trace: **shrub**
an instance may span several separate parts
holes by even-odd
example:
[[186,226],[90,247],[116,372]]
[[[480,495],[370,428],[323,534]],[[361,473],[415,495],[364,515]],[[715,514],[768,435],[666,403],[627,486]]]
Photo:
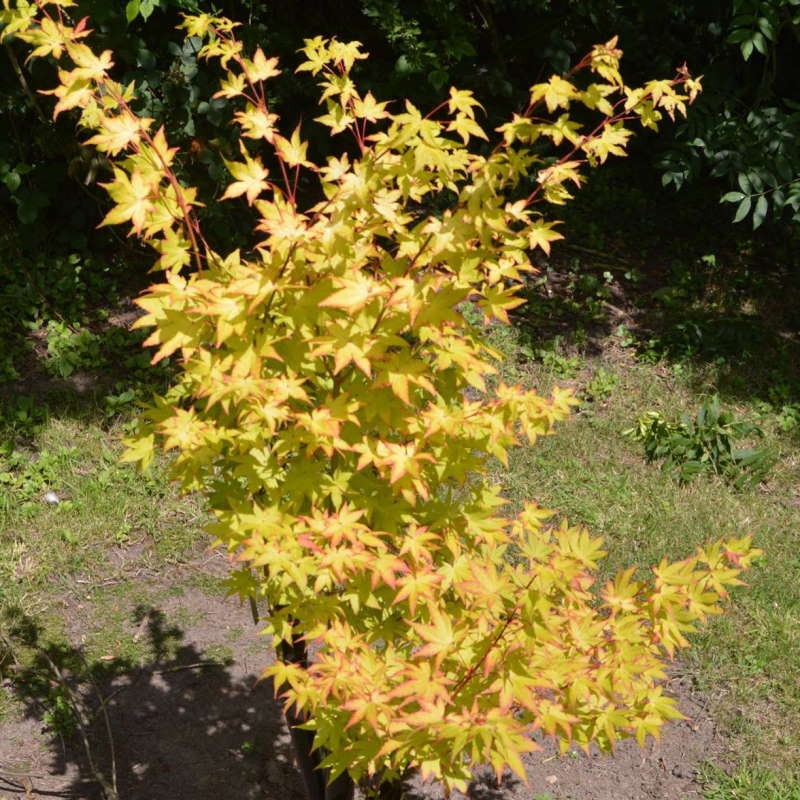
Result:
[[701,473],[711,472],[730,481],[740,488],[763,480],[771,465],[768,451],[761,449],[735,447],[735,440],[747,437],[763,436],[763,431],[755,424],[744,421],[736,421],[732,413],[721,409],[717,395],[701,406],[694,417],[684,414],[678,422],[667,421],[657,411],[647,411],[638,421],[636,426],[622,433],[643,445],[648,462],[663,460],[663,469],[673,473],[681,482],[689,482]]
[[[4,11],[5,31],[29,42],[35,56],[62,59],[55,113],[78,109],[90,142],[114,161],[114,178],[106,186],[114,204],[104,224],[125,224],[156,249],[165,278],[139,297],[156,362],[172,354],[181,357],[177,383],[147,410],[126,458],[148,465],[157,446],[173,453],[172,471],[185,488],[204,491],[216,519],[210,529],[232,557],[231,591],[258,602],[278,657],[265,671],[281,695],[311,798],[349,796],[355,779],[369,792],[391,796],[411,769],[464,789],[476,761],[522,773],[521,753],[537,748],[529,734],[538,728],[562,742],[608,746],[628,735],[642,742],[678,711],[659,686],[664,662],[705,615],[719,612],[719,600],[755,554],[747,538],[709,545],[684,561],[656,566],[654,584],[634,581],[630,570],[592,591],[603,544],[582,528],[544,524],[551,514],[530,503],[515,519],[503,516],[500,489],[487,481],[488,464],[518,442],[548,434],[574,403],[570,393],[555,388],[550,399],[500,382],[491,396],[485,390],[499,356],[457,309],[467,300],[477,305],[487,323],[507,323],[523,278],[533,269],[529,253],[561,238],[540,203],[564,203],[582,182],[581,168],[624,152],[632,119],[654,128],[662,114],[682,113],[700,86],[686,74],[629,89],[620,78],[616,40],[597,46],[568,74],[531,87],[529,107],[501,127],[494,146],[476,118],[481,107],[469,92],[451,89],[448,98],[428,113],[359,92],[351,71],[365,57],[357,43],[306,39],[301,70],[318,78],[329,134],[349,134],[340,155],[315,164],[299,129],[281,134],[264,85],[279,68],[259,47],[247,54],[230,21],[205,14],[185,18],[184,29],[203,43],[199,55],[222,68],[219,96],[229,101],[241,133],[240,157],[226,162],[233,179],[216,201],[243,199],[256,219],[252,248],[219,253],[208,247],[195,212],[202,199],[174,176],[175,151],[149,121],[136,116],[134,88],[112,81],[112,53],[95,54],[85,43],[87,22],[69,23],[63,0]],[[575,104],[599,115],[588,125],[571,116]],[[505,559],[512,542],[520,557]]]

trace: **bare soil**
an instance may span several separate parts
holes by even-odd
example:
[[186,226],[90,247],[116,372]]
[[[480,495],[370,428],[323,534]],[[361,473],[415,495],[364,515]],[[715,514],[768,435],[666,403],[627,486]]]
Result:
[[[269,658],[268,642],[258,635],[247,608],[240,608],[238,602],[191,586],[176,595],[162,578],[142,586],[159,601],[143,610],[131,601],[128,634],[135,639],[148,636],[152,656],[147,662],[114,670],[93,689],[89,683],[71,683],[86,715],[86,744],[78,733],[63,737],[47,729],[43,705],[30,698],[20,698],[15,711],[0,720],[0,800],[51,798],[103,800],[98,774],[111,781],[115,765],[119,800],[216,800],[220,798],[300,800],[303,786],[293,765],[289,738],[269,685],[257,679]],[[543,794],[557,800],[685,800],[702,796],[695,771],[700,763],[723,754],[725,742],[706,709],[703,697],[693,690],[691,677],[675,672],[668,686],[688,718],[668,726],[659,742],[650,741],[642,750],[633,741],[619,745],[614,755],[571,753],[561,757],[550,743],[526,757],[527,785],[511,775],[498,784],[492,775],[479,772],[467,796],[476,800],[530,800]],[[80,644],[92,623],[89,609],[74,608],[66,624],[69,639]],[[444,796],[439,787],[417,783],[409,787],[411,799],[436,800]],[[208,655],[223,643],[227,657],[215,664]],[[114,751],[113,759],[99,697],[103,697]],[[87,758],[87,742],[94,767]]]

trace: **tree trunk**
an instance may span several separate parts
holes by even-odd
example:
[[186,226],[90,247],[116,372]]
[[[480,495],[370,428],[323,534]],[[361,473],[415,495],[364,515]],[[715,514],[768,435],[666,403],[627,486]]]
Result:
[[[314,736],[313,732],[297,728],[308,720],[307,714],[299,713],[293,708],[288,708],[284,714],[289,728],[297,764],[302,776],[308,800],[352,800],[354,795],[354,783],[348,774],[344,773],[328,784],[328,771],[319,767],[326,754],[320,750],[313,751]],[[298,636],[291,643],[281,642],[275,650],[279,659],[287,663],[298,664],[305,668],[308,666],[308,653],[304,642]]]
[[402,800],[405,796],[405,780],[397,780],[395,781],[385,781],[381,782],[375,796],[377,800]]
[[406,796],[405,788],[406,784],[407,776],[391,779],[383,779],[379,776],[375,776],[373,779],[362,786],[365,796],[369,800],[403,800]]

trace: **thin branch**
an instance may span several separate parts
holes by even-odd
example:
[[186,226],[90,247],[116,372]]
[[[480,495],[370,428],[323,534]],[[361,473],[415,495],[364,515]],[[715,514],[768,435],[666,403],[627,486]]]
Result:
[[27,79],[11,46],[10,43],[5,43],[5,49],[12,66],[14,72],[23,90],[30,102],[41,122],[46,125],[50,125],[51,122],[44,113],[39,104],[36,96],[29,86]]
[[523,599],[519,600],[509,613],[506,619],[490,642],[489,642],[481,655],[468,670],[466,674],[456,683],[451,692],[451,697],[453,697],[468,683],[483,666],[490,652],[499,644],[512,622],[516,621],[523,604],[525,595],[538,575],[534,573],[531,578],[522,590]]
[[68,695],[71,707],[75,715],[76,726],[81,738],[89,769],[94,778],[101,787],[108,800],[119,800],[115,783],[110,783],[103,772],[99,769],[94,760],[89,734],[90,722],[83,711],[81,700],[76,694],[59,668],[44,649],[36,647],[37,651],[44,659],[60,685]]

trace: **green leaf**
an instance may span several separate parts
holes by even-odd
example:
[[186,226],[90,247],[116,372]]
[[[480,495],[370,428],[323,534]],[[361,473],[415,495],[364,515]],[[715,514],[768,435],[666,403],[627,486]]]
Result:
[[140,0],[140,14],[145,22],[150,17],[155,9],[159,4],[159,0]]
[[765,17],[758,18],[758,26],[764,36],[767,40],[774,41],[775,39],[775,30],[769,19]]
[[733,191],[725,194],[720,198],[720,202],[738,202],[742,200],[746,195],[741,192]]
[[746,173],[739,173],[737,176],[737,181],[741,189],[744,194],[750,194],[752,191],[752,187]]
[[738,207],[733,221],[735,223],[739,222],[745,218],[749,212],[751,207],[751,197],[745,197],[741,202]]
[[428,74],[428,80],[435,89],[440,89],[448,82],[448,74],[445,70],[437,69]]
[[397,73],[401,75],[406,75],[412,72],[412,66],[407,56],[403,54],[397,60],[394,68]]
[[140,11],[140,0],[131,0],[126,4],[125,11],[126,19],[129,24],[139,15]]
[[28,197],[23,199],[18,203],[17,210],[17,218],[24,224],[32,224],[38,217],[41,205],[32,198]]
[[757,229],[765,220],[768,208],[768,203],[766,195],[761,195],[757,201],[753,215],[753,230]]
[[21,184],[21,178],[17,171],[10,171],[3,178],[3,182],[12,194],[18,189]]
[[729,35],[726,41],[733,44],[737,44],[751,38],[751,31],[747,28],[737,28]]

